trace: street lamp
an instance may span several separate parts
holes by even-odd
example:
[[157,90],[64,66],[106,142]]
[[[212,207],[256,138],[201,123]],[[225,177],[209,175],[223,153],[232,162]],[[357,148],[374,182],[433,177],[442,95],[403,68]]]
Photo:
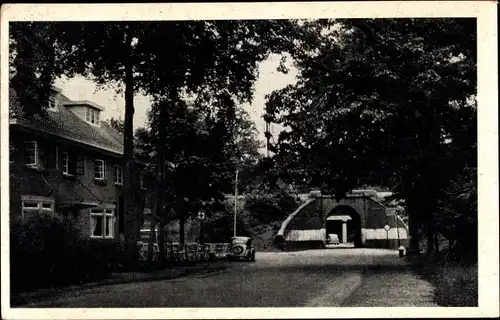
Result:
[[235,185],[235,189],[234,208],[234,224],[233,228],[234,232],[234,237],[238,236],[237,235],[236,225],[237,221],[237,206],[238,188],[238,169],[236,169]]

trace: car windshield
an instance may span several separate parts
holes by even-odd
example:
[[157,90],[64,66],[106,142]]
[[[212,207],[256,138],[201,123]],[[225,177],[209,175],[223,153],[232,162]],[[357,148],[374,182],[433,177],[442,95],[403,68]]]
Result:
[[246,243],[248,239],[244,238],[236,238],[232,240],[232,243],[235,244],[246,244]]

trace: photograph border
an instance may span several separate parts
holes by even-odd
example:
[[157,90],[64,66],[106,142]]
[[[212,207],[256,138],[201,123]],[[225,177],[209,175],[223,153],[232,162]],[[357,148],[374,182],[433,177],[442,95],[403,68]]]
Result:
[[[356,2],[324,2],[194,3],[148,4],[4,4],[1,8],[1,115],[0,119],[1,137],[1,236],[1,269],[2,317],[9,319],[52,319],[57,318],[94,319],[156,319],[173,318],[177,319],[216,318],[252,319],[259,318],[325,318],[424,317],[494,317],[499,315],[499,264],[498,241],[499,237],[498,202],[498,96],[497,1],[362,1]],[[479,235],[478,244],[479,306],[460,308],[298,308],[170,308],[84,309],[72,308],[50,309],[10,308],[9,273],[9,151],[8,93],[9,47],[8,24],[14,21],[55,21],[178,20],[286,19],[295,18],[309,19],[324,18],[406,18],[436,18],[469,17],[477,19],[478,77],[477,101],[478,105],[478,222]]]

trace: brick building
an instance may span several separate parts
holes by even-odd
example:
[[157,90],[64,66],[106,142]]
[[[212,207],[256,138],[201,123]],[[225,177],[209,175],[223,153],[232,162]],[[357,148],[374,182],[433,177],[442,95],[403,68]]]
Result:
[[[124,231],[123,192],[123,136],[102,121],[100,115],[104,108],[90,101],[72,101],[62,94],[59,89],[54,87],[49,102],[47,116],[28,117],[22,112],[14,91],[10,90],[10,212],[11,216],[25,216],[45,210],[73,216],[77,222],[82,235],[91,239],[118,240]],[[135,192],[135,204],[141,211],[147,207],[147,184],[139,163],[134,180],[138,182],[133,188]]]

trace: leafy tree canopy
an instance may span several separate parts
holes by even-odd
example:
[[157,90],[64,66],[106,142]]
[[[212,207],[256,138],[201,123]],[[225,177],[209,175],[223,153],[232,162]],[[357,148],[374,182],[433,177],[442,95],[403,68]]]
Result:
[[322,185],[341,194],[361,183],[400,186],[407,196],[416,190],[433,192],[449,178],[445,173],[456,171],[465,161],[473,166],[475,159],[476,137],[475,124],[476,110],[474,97],[476,88],[475,22],[471,20],[374,19],[370,20],[346,20],[305,22],[296,32],[295,45],[290,51],[299,72],[298,82],[270,95],[267,104],[267,120],[283,124],[287,129],[280,134],[276,149],[277,153],[275,161],[287,172],[295,172],[294,179],[307,184]]

